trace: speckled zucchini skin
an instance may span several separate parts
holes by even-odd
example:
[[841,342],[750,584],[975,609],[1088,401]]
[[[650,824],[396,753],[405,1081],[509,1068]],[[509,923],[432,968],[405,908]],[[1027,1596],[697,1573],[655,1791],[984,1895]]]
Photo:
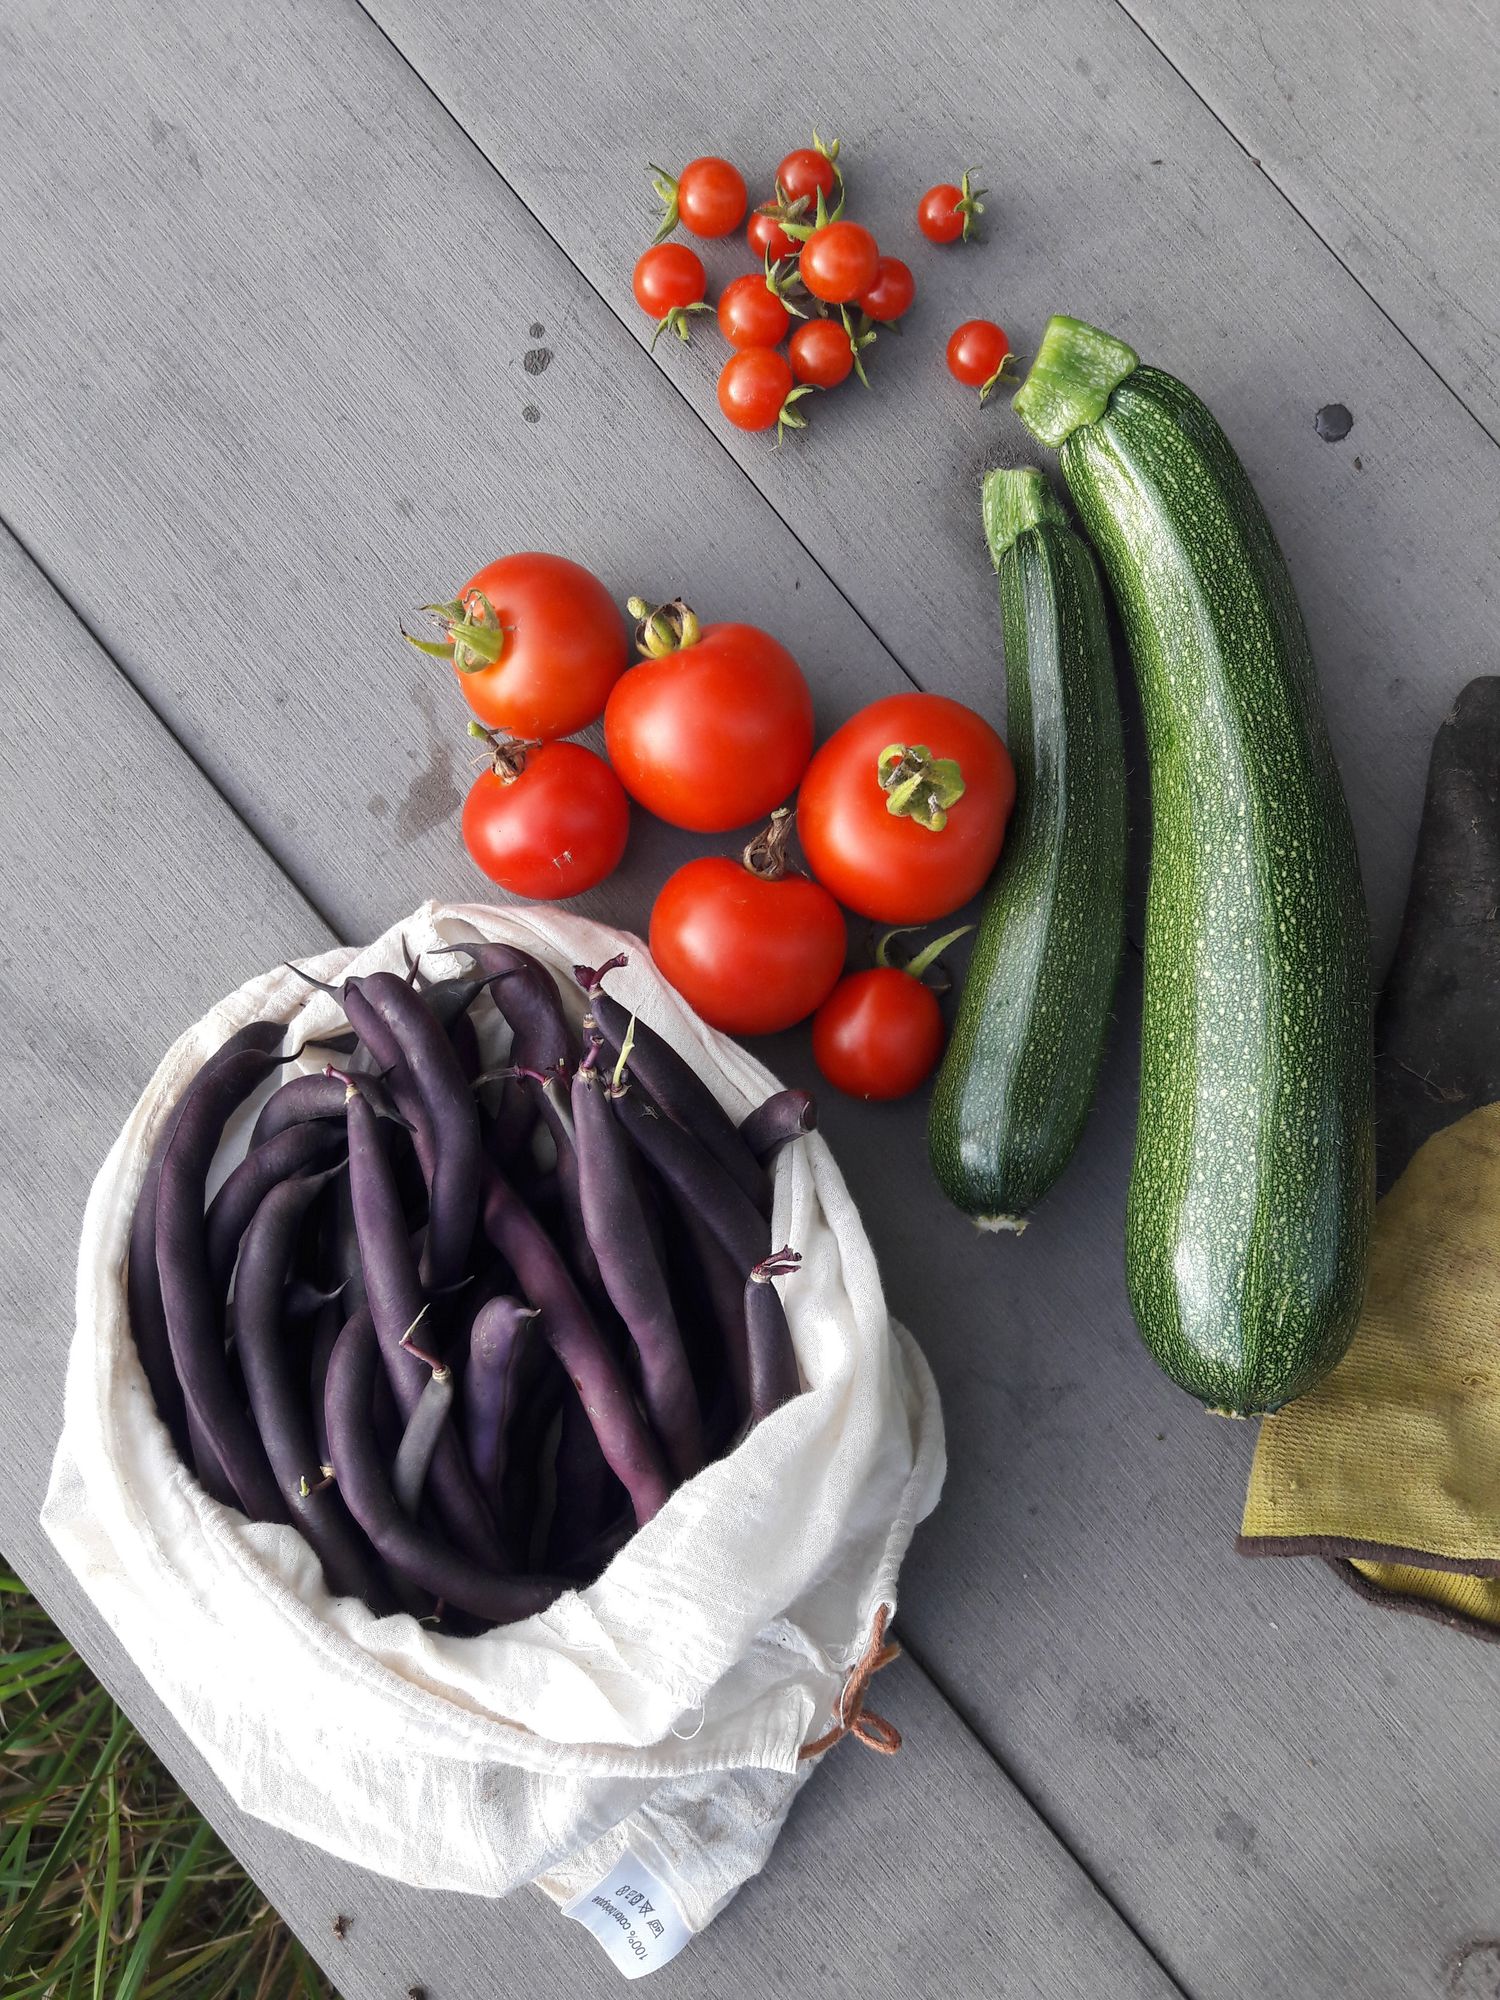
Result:
[[1350,820],[1320,710],[1308,640],[1283,556],[1235,452],[1202,402],[1172,376],[1140,366],[1115,388],[1101,417],[1072,431],[1060,453],[1068,490],[1106,570],[1123,618],[1144,712],[1151,773],[1153,840],[1146,934],[1141,1105],[1127,1216],[1127,1276],[1132,1307],[1146,1343],[1166,1373],[1210,1407],[1237,1414],[1276,1409],[1311,1387],[1346,1351],[1362,1295],[1373,1200],[1372,1067],[1367,918]]
[[951,1201],[990,1227],[1018,1227],[1056,1179],[1074,1150],[1094,1096],[1123,945],[1126,854],[1125,768],[1118,698],[1102,589],[1092,555],[1058,514],[1025,529],[997,561],[1007,680],[1007,740],[1017,771],[1017,805],[999,868],[989,887],[930,1117],[929,1146],[935,1174]]

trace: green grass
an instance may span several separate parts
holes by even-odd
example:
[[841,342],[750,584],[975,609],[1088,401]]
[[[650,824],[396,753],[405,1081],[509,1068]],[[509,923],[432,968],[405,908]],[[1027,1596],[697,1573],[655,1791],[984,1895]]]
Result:
[[0,1995],[6,2000],[317,2000],[333,2000],[332,1990],[278,1917],[18,1580],[0,1568]]

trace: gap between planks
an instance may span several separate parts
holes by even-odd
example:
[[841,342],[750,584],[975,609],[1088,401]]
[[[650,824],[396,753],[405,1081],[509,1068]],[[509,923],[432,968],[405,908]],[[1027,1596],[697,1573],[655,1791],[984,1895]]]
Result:
[[1494,445],[1500,448],[1500,439],[1467,400],[1304,211],[1277,178],[1264,166],[1261,157],[1251,152],[1249,144],[1135,14],[1125,0],[1113,0],[1116,7],[1197,102],[1240,150],[1250,165],[1273,190],[1300,224],[1312,235],[1431,376]]

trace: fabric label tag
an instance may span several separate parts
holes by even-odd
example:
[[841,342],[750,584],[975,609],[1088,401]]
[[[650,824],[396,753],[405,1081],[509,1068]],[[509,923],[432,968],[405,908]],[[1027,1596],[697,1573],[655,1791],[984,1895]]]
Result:
[[649,1867],[626,1848],[611,1871],[562,1908],[562,1914],[586,1927],[603,1947],[621,1973],[630,1980],[644,1976],[672,1960],[693,1935],[678,1910],[670,1890]]

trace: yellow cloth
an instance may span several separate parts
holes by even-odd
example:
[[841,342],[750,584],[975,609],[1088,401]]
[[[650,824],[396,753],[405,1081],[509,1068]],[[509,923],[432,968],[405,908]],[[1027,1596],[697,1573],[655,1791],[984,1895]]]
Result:
[[1349,1353],[1322,1384],[1261,1424],[1238,1546],[1249,1554],[1309,1554],[1339,1560],[1365,1592],[1483,1629],[1500,1625],[1500,1106],[1492,1103],[1439,1132],[1420,1149],[1378,1208],[1366,1300]]

